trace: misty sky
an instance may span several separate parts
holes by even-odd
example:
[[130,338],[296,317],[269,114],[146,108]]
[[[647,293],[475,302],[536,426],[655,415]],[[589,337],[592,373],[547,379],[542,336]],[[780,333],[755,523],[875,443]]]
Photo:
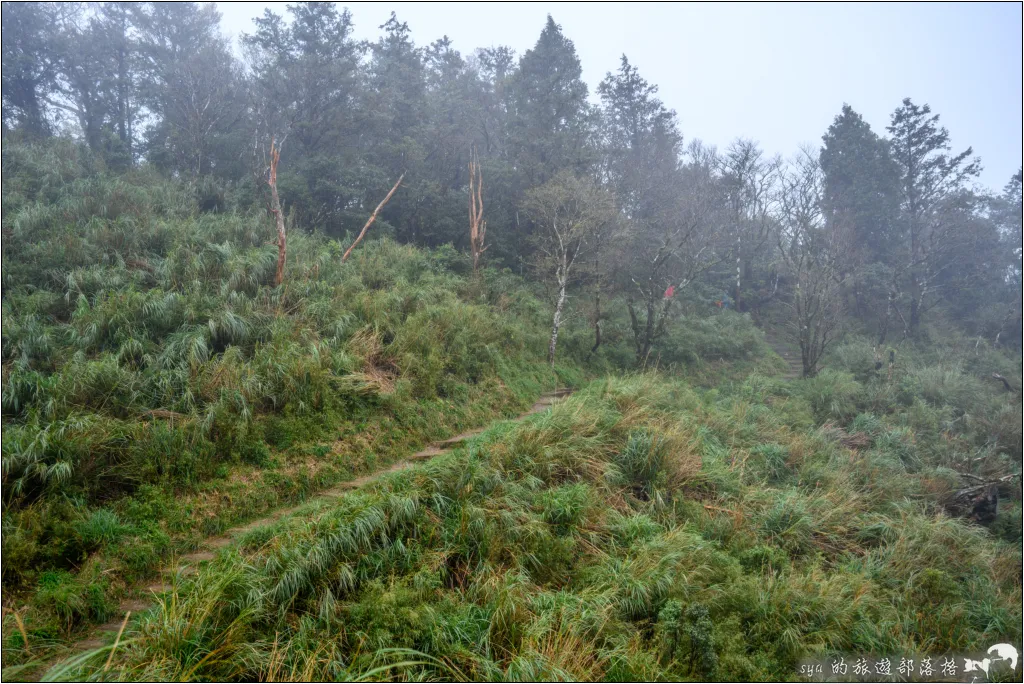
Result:
[[[645,79],[659,86],[662,100],[677,111],[682,132],[687,139],[698,138],[722,148],[738,136],[756,139],[769,152],[791,156],[802,143],[819,146],[821,137],[845,101],[854,106],[880,135],[903,97],[930,104],[950,133],[956,153],[970,144],[983,161],[982,184],[999,191],[1022,164],[1022,11],[1020,3],[794,4],[596,4],[547,2],[523,4],[366,2],[344,4],[352,11],[357,39],[375,39],[392,9],[410,26],[416,44],[425,45],[446,33],[465,56],[478,47],[507,44],[521,54],[535,43],[549,12],[574,42],[592,95],[606,72],[616,69],[624,52]],[[240,2],[219,4],[225,32],[234,37],[252,30],[251,20],[269,6],[284,15],[285,3]]]

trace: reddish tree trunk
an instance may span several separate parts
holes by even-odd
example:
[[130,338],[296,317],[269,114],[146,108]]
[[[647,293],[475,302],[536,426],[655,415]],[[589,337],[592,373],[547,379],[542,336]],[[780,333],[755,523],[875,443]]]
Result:
[[482,193],[482,173],[474,150],[469,163],[469,186],[470,204],[469,209],[470,231],[470,243],[472,255],[474,273],[477,271],[480,257],[487,248],[484,244],[486,229],[486,221],[482,219],[483,210]]

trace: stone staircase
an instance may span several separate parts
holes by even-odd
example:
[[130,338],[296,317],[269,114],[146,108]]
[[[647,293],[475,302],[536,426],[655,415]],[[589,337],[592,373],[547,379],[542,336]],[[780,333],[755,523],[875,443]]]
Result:
[[802,377],[802,362],[801,353],[799,347],[794,343],[775,330],[763,328],[765,335],[765,339],[775,352],[786,362],[788,366],[787,370],[783,373],[782,378],[788,381]]

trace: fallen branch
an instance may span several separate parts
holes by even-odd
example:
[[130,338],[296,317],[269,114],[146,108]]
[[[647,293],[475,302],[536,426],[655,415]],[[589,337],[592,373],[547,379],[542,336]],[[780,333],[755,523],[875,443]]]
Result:
[[1020,390],[1013,387],[1007,379],[1003,376],[997,373],[993,372],[991,375],[992,378],[997,380],[1001,382],[1007,391],[1018,395],[1022,394]]
[[390,191],[380,203],[373,212],[355,240],[342,256],[342,263],[346,262],[354,248],[357,246],[376,219],[381,210],[395,193],[404,177],[405,173],[403,171],[398,180]]
[[744,517],[742,511],[737,511],[726,508],[713,506],[706,504],[702,504],[705,509],[712,511],[731,515],[735,524],[739,524],[742,523]]
[[[981,491],[989,487],[998,485],[1004,483],[1009,482],[1022,476],[1018,473],[1012,473],[1007,475],[993,479],[985,480],[977,476],[969,475],[968,476],[980,482],[980,484],[969,486],[958,490],[954,495],[954,499]],[[959,475],[967,475],[964,472]]]
[[945,506],[953,515],[960,515],[982,524],[992,522],[998,514],[1000,485],[1004,485],[1020,478],[1020,473],[1013,473],[996,478],[986,480],[976,476],[959,473],[981,483],[967,486],[957,491],[950,496]]

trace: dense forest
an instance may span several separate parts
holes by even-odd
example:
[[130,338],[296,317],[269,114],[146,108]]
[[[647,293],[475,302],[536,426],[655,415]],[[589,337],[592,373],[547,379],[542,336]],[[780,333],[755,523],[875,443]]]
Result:
[[[3,664],[5,677],[161,679],[792,680],[802,659],[839,654],[932,657],[1021,642],[1022,172],[995,193],[977,183],[982,160],[956,148],[931,107],[904,98],[881,132],[844,104],[816,147],[774,157],[743,136],[720,150],[691,135],[627,57],[590,92],[572,41],[550,15],[531,50],[489,47],[462,54],[446,36],[422,46],[393,12],[375,41],[356,41],[350,12],[332,3],[290,3],[282,16],[268,9],[236,45],[225,38],[212,3],[2,3]],[[338,498],[316,498],[323,490],[378,473],[432,442],[487,424],[489,429],[422,464],[386,474]],[[548,410],[513,421],[546,390],[575,390]],[[196,550],[211,554],[191,572],[165,571]]]

